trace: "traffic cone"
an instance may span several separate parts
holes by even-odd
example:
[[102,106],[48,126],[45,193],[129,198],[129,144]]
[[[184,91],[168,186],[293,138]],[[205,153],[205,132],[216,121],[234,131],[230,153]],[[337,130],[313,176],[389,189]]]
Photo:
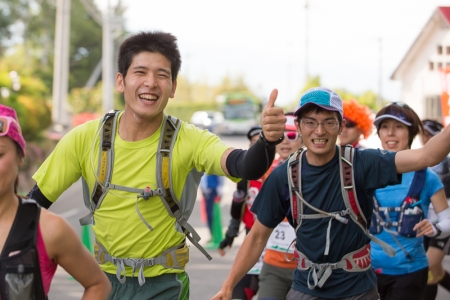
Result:
[[201,201],[200,206],[200,215],[202,223],[207,223],[206,205],[206,201],[204,196],[203,195]]
[[91,226],[89,225],[84,225],[86,226],[82,226],[81,237],[82,244],[87,248],[89,252],[93,254],[94,252],[92,239],[91,234]]
[[220,197],[216,197],[215,200],[213,207],[213,212],[212,229],[212,233],[211,241],[204,247],[207,249],[218,249],[219,245],[223,238],[223,231],[221,221]]

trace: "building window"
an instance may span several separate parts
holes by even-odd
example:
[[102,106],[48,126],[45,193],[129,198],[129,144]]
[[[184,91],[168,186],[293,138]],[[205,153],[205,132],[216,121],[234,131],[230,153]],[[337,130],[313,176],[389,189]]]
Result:
[[437,65],[438,70],[442,68],[443,65],[440,61]]
[[437,51],[440,56],[443,52],[443,47],[439,45],[437,48]]
[[433,71],[434,67],[434,63],[433,62],[429,62],[429,70],[432,71]]
[[448,68],[450,67],[450,62],[447,62],[446,65],[447,69]]
[[441,120],[442,118],[442,112],[440,99],[440,95],[436,95],[434,96],[430,96],[426,97],[425,101],[425,105],[424,118],[428,119],[432,119]]
[[446,54],[449,55],[450,53],[450,46],[447,46],[446,49]]

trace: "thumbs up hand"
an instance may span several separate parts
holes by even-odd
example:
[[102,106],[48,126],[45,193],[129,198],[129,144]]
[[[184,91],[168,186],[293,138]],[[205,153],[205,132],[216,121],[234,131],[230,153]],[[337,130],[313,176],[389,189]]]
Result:
[[264,108],[261,115],[260,121],[264,136],[268,142],[274,142],[278,140],[283,136],[285,128],[286,118],[284,115],[284,112],[282,108],[276,107],[274,105],[278,94],[278,90],[274,89],[271,93],[268,102]]

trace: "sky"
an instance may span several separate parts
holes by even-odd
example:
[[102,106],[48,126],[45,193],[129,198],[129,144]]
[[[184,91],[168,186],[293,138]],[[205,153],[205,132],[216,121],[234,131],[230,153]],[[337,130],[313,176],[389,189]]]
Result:
[[267,99],[272,89],[276,87],[279,91],[277,102],[280,106],[295,102],[305,83],[306,76],[320,76],[322,85],[329,88],[342,88],[357,94],[370,90],[381,94],[387,101],[399,100],[401,83],[390,79],[394,71],[438,6],[450,6],[450,1],[420,0],[233,0],[224,1],[204,0],[121,0],[128,8],[125,14],[126,28],[132,33],[144,30],[160,30],[172,33],[177,37],[182,58],[181,75],[193,82],[206,82],[211,85],[220,83],[225,76],[236,78],[241,76],[250,88],[263,99]]

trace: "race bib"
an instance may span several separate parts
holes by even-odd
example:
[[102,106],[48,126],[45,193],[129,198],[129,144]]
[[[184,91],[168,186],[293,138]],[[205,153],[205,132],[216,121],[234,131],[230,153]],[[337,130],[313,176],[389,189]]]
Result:
[[292,241],[296,238],[295,229],[287,222],[281,222],[273,231],[267,243],[267,249],[269,249],[282,252],[286,252],[290,253],[294,253],[294,245],[291,246]]
[[265,250],[264,250],[260,257],[258,261],[250,270],[247,274],[254,275],[259,275],[261,271],[263,263],[264,253],[265,255]]

